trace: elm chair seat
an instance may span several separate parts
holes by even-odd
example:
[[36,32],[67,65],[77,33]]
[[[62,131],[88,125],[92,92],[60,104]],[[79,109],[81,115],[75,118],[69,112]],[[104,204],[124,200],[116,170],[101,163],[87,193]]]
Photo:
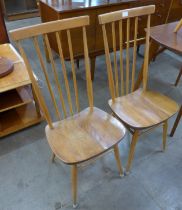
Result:
[[178,111],[179,107],[177,103],[171,99],[157,92],[149,91],[145,91],[141,89],[138,89],[138,90],[127,95],[120,97],[116,98],[114,102],[111,100],[108,102],[112,110],[118,118],[122,121],[127,125],[135,129],[143,129],[151,127],[159,124],[165,121],[175,114]]
[[47,139],[55,155],[65,163],[68,164],[77,164],[83,162],[100,155],[113,147],[123,138],[125,133],[125,129],[123,125],[116,119],[114,117],[99,109],[94,107],[92,113],[89,108],[87,108],[75,115],[64,120],[53,123],[54,128],[52,129],[48,126],[46,126],[46,133]]

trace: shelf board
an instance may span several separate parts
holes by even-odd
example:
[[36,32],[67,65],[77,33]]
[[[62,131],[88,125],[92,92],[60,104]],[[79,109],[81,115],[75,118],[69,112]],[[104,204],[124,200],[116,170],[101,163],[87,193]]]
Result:
[[14,13],[8,14],[6,16],[7,20],[10,21],[22,19],[31,18],[40,16],[39,11],[38,9],[31,9],[33,10],[29,10],[22,12],[18,13]]
[[26,87],[22,87],[20,88],[15,89],[5,92],[1,93],[0,96],[1,101],[0,106],[0,113],[17,107],[27,104],[32,102],[33,100],[29,93],[27,88]]
[[37,114],[34,102],[27,104],[14,109],[9,110],[5,112],[0,113],[0,137],[2,137],[11,133],[22,129],[34,124],[41,122],[43,119],[41,115]]

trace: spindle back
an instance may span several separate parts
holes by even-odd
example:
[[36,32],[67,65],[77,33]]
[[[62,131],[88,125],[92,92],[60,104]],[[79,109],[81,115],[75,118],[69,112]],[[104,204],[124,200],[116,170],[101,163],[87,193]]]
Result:
[[[23,57],[25,64],[32,82],[33,87],[45,117],[48,123],[51,128],[53,127],[53,121],[46,103],[42,93],[36,80],[33,73],[39,69],[34,69],[24,46],[22,42],[27,39],[31,39],[32,45],[36,54],[46,82],[48,91],[49,91],[58,120],[74,115],[74,110],[73,106],[76,105],[76,113],[80,112],[80,104],[76,74],[76,71],[74,59],[74,50],[72,44],[71,34],[71,30],[75,28],[80,28],[82,31],[83,45],[85,65],[86,74],[87,96],[88,96],[89,106],[92,111],[93,105],[93,95],[92,84],[90,74],[90,66],[89,61],[87,41],[86,28],[89,24],[89,16],[83,16],[44,23],[31,26],[10,31],[11,38],[16,42],[22,57]],[[49,40],[49,34],[54,34],[57,45],[60,62],[61,64],[64,83],[65,93],[63,93],[63,85],[60,81],[60,70],[57,66],[51,49],[51,44]],[[65,42],[67,41],[70,55],[70,67],[72,74],[72,79],[69,80],[68,75],[68,70],[65,61],[63,53],[62,46],[61,34],[64,30],[67,35],[67,40],[62,40]],[[44,58],[46,53],[43,54],[42,50],[40,47],[40,38],[44,42],[46,51],[50,60],[52,70],[48,72],[46,60]],[[52,86],[55,82],[60,101],[56,100],[56,96]],[[74,94],[74,102],[72,96],[71,98],[70,82],[73,82]],[[58,103],[60,103],[62,108],[63,116],[61,114],[60,107]],[[51,74],[54,79],[54,82],[50,82]],[[67,98],[69,112],[65,102],[66,98]],[[68,97],[63,97],[65,95]]]
[[[136,70],[137,48],[137,43],[143,39],[145,39],[145,49],[143,71],[143,89],[145,90],[147,86],[148,66],[149,47],[150,29],[150,24],[151,14],[155,12],[155,5],[147,6],[129,9],[99,15],[99,23],[101,24],[102,28],[104,44],[106,59],[107,71],[109,84],[109,88],[112,99],[113,100],[121,95],[124,95],[134,91],[135,78]],[[138,38],[138,24],[140,16],[147,16],[147,23],[144,27],[146,31],[146,36],[142,38]],[[129,49],[131,46],[133,47],[131,73],[130,72],[130,53]],[[112,33],[112,48],[109,47],[108,38],[108,33]],[[117,58],[117,50],[116,45],[117,47],[116,41],[119,41],[119,53],[120,51],[119,58],[120,61],[118,65]],[[125,46],[126,48],[126,60],[123,55]],[[113,52],[113,66],[111,57],[110,52]],[[119,27],[119,34],[116,34],[116,27]],[[131,86],[130,83],[130,78],[131,80]],[[135,26],[132,28],[133,24]],[[105,29],[107,25],[107,30]],[[124,66],[125,62],[127,64]],[[126,42],[123,40],[126,39]],[[133,32],[133,34],[130,33]]]

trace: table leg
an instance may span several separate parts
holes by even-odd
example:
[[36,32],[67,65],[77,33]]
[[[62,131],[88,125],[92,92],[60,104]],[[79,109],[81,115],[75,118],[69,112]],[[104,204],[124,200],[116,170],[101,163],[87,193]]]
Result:
[[178,125],[182,115],[182,104],[181,107],[176,119],[170,134],[170,138],[171,137],[173,136]]
[[91,77],[92,81],[94,81],[95,67],[96,57],[92,57],[90,58],[91,68]]
[[[149,63],[152,61],[153,57],[157,52],[160,46],[159,44],[152,40],[151,40],[150,44],[149,59]],[[135,88],[134,88],[135,90],[139,88],[142,82],[143,76],[143,66],[142,64],[142,68],[141,68],[139,73],[138,76],[137,80],[135,84]]]
[[79,66],[80,62],[79,64],[79,59],[76,59],[76,63],[78,70],[79,68],[80,64]]
[[156,57],[160,54],[166,50],[166,48],[165,47],[161,47],[156,53],[155,55],[154,53],[152,60],[155,61]]
[[175,86],[177,86],[179,82],[182,75],[182,67],[177,77],[175,84]]

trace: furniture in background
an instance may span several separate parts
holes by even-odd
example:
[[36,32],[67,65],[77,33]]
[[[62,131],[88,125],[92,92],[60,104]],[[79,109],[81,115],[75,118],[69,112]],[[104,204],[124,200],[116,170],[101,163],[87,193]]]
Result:
[[[154,5],[136,8],[128,10],[118,11],[101,15],[99,15],[99,22],[102,27],[106,59],[109,87],[111,98],[108,102],[114,116],[118,119],[126,126],[132,135],[132,138],[128,160],[126,168],[126,174],[130,171],[135,149],[139,136],[148,131],[160,125],[163,125],[163,151],[166,147],[166,143],[168,123],[168,119],[176,113],[179,108],[176,102],[165,96],[156,92],[150,91],[147,88],[148,66],[149,47],[150,31],[150,24],[151,14],[153,14],[155,10],[155,6]],[[135,77],[136,73],[137,59],[136,53],[137,49],[139,18],[147,14],[147,25],[142,27],[146,28],[145,45],[143,73],[143,88],[134,91]],[[117,63],[116,46],[116,25],[119,25],[120,37],[119,36],[120,48],[120,64]],[[108,36],[109,32],[112,36],[112,40],[113,44],[112,48],[113,54],[113,61],[112,63],[109,49]],[[124,46],[123,37],[126,30],[126,60],[123,51],[123,44]],[[132,58],[130,48],[131,43],[130,39],[132,35],[133,51]],[[134,28],[134,33],[130,35],[130,27]],[[106,24],[108,29],[111,29],[106,31]],[[132,63],[132,68],[130,68],[130,63]],[[133,19],[134,26],[131,23]],[[126,21],[126,25],[122,24]],[[130,77],[131,79],[131,86],[130,83]]]
[[[151,61],[156,53],[156,49],[158,49],[160,45],[161,46],[171,51],[180,55],[182,55],[182,29],[179,30],[178,33],[175,33],[174,31],[178,23],[179,22],[172,22],[174,23],[170,23],[157,26],[153,27],[151,27],[150,37],[151,37],[150,49],[149,58],[149,64]],[[182,111],[180,110],[176,120],[173,128],[171,132],[170,136],[174,136],[173,135],[178,124],[180,120]],[[135,89],[137,89],[140,85],[142,81],[143,76],[143,72],[142,71],[143,67],[142,67],[139,74],[137,81],[135,85]],[[182,72],[182,70],[180,70],[176,80],[175,85],[177,85],[177,84],[180,79]],[[165,37],[164,35],[165,33]]]
[[35,0],[0,0],[0,2],[2,7],[3,13],[7,20],[14,20],[26,18],[35,17],[39,15],[38,9],[37,6],[37,1]]
[[[84,1],[70,0],[57,1],[51,0],[40,0],[40,13],[42,22],[46,22],[61,19],[79,16],[84,15],[90,15],[90,24],[88,27],[88,38],[89,56],[91,60],[91,73],[92,79],[94,78],[95,64],[96,57],[104,53],[104,47],[101,28],[98,22],[98,15],[101,14],[118,10],[154,4],[156,5],[156,10],[154,14],[152,14],[151,21],[151,25],[153,26],[165,23],[166,19],[169,14],[169,10],[173,8],[172,3],[180,0],[121,0],[123,1],[117,0],[102,1],[98,0],[82,0]],[[81,32],[78,28],[72,36],[73,40],[73,47],[75,51],[75,59],[78,61],[83,56],[82,52],[83,52],[82,46],[77,44],[81,36]],[[63,31],[61,40],[63,47],[63,52],[66,59],[70,59],[67,44],[63,41],[66,39],[66,35]],[[147,22],[145,17],[141,17],[139,20],[139,36],[141,39],[145,33],[143,29],[143,25]],[[56,45],[54,36],[49,36],[51,47],[54,51],[58,52]],[[109,36],[109,46],[112,46],[111,36]],[[177,11],[177,15],[181,17],[181,10]],[[136,44],[144,43],[142,39]],[[119,48],[119,44],[117,41],[116,44],[117,49]],[[118,34],[118,28],[116,28],[116,34]],[[181,8],[182,10],[182,4],[180,4]],[[125,35],[123,38],[126,39]]]
[[6,26],[4,20],[3,14],[2,11],[2,7],[0,3],[0,44],[8,43],[9,42],[9,38],[7,33]]
[[31,82],[27,71],[23,61],[19,54],[16,51],[11,44],[2,44],[0,47],[0,56],[10,59],[14,64],[14,68],[13,72],[6,76],[0,79],[0,137],[2,137],[24,128],[35,124],[40,122],[42,119],[39,107],[36,101],[36,98],[32,96]]
[[[178,114],[173,126],[173,127],[170,134],[171,138],[173,136],[179,123],[182,116],[182,104]],[[177,25],[174,31],[174,33],[179,33],[179,31],[182,27],[182,18]],[[175,81],[175,85],[176,87],[181,77],[182,73],[182,67],[177,78],[176,83]],[[182,42],[182,39],[181,40]]]
[[[84,16],[50,22],[50,23],[36,25],[13,31],[10,31],[11,38],[17,43],[22,56],[25,62],[36,94],[48,124],[45,129],[48,142],[53,152],[53,161],[55,156],[64,162],[64,163],[72,166],[72,183],[73,205],[75,208],[77,205],[77,166],[92,159],[94,159],[109,150],[114,150],[116,160],[120,175],[123,176],[123,172],[120,159],[118,144],[123,138],[125,134],[125,128],[119,121],[112,116],[94,106],[93,97],[93,92],[90,71],[87,42],[86,28],[89,24],[89,16]],[[29,37],[31,39],[35,48],[35,52],[40,62],[44,74],[47,87],[49,91],[50,95],[49,105],[50,109],[47,106],[41,91],[38,86],[33,75],[32,67],[30,64],[30,58],[25,54],[25,50],[21,43],[22,40],[28,39]],[[76,76],[74,61],[74,49],[72,45],[72,38],[75,28],[81,28],[83,40],[79,39],[79,44],[83,44],[85,62],[86,80],[86,89],[82,87],[79,92]],[[68,65],[65,65],[62,45],[60,39],[60,34],[62,31],[66,31],[69,50],[72,76],[70,80],[67,69]],[[49,33],[54,33],[57,44],[61,64],[63,73],[62,77],[60,77],[61,71],[58,75],[57,67],[57,63],[55,64],[48,37]],[[52,67],[52,71],[48,71],[44,57],[44,53],[40,50],[41,36],[44,41],[47,49]],[[81,89],[83,90],[82,97],[85,93],[85,100],[88,96],[89,107],[85,109],[80,108],[84,105],[80,103],[79,96]],[[50,113],[55,108],[56,117],[58,121],[53,122]],[[56,88],[53,93],[52,82],[50,82],[50,78],[54,78]],[[60,78],[65,78],[61,82],[60,83]],[[61,104],[62,112],[59,108]],[[63,86],[65,90],[63,95]],[[72,80],[73,85],[70,84]],[[52,105],[50,104],[52,100]]]

